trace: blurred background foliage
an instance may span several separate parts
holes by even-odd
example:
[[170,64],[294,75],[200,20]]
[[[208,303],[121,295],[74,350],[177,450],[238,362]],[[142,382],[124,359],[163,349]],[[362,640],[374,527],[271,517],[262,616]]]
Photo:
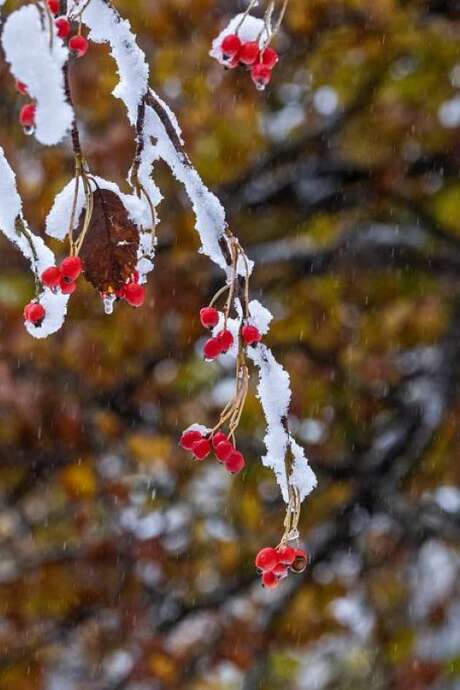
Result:
[[[257,94],[245,72],[227,73],[208,57],[210,42],[225,21],[245,5],[237,0],[115,0],[116,7],[130,20],[150,61],[153,85],[179,116],[189,154],[206,182],[224,201],[233,227],[258,264],[253,287],[277,317],[268,342],[293,377],[292,425],[312,460],[321,485],[304,508],[301,528],[313,564],[304,576],[289,579],[274,594],[262,591],[252,565],[256,550],[279,539],[284,511],[272,475],[261,467],[263,420],[255,395],[248,400],[239,441],[251,461],[243,477],[231,481],[213,461],[197,466],[176,446],[180,430],[195,421],[211,422],[228,394],[229,370],[201,362],[198,311],[222,279],[197,250],[191,209],[182,190],[161,165],[154,175],[162,190],[160,248],[145,307],[137,312],[122,304],[111,318],[104,316],[100,300],[89,285],[80,285],[63,331],[42,343],[32,340],[25,331],[20,314],[34,287],[21,257],[1,238],[0,244],[0,690],[422,690],[460,689],[459,489],[460,403],[457,393],[460,368],[460,2],[450,0],[291,0],[278,47],[282,57],[269,91]],[[117,78],[105,48],[92,46],[86,58],[73,65],[71,80],[90,169],[124,186],[133,151],[132,135],[120,103],[109,96]],[[16,171],[30,225],[40,232],[53,199],[72,174],[71,147],[42,149],[16,124],[20,103],[3,58],[0,62],[0,141]],[[23,3],[7,0],[6,12]]]

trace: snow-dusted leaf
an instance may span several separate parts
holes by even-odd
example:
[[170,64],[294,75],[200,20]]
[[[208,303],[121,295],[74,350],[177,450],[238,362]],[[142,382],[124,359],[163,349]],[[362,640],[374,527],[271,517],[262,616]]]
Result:
[[[96,189],[93,193],[93,210],[90,223],[80,253],[85,269],[85,276],[100,293],[112,292],[121,289],[134,272],[137,262],[137,253],[139,245],[139,235],[138,228],[129,217],[128,213],[119,196],[110,190]],[[78,237],[82,230],[86,213],[82,211],[76,235]]]

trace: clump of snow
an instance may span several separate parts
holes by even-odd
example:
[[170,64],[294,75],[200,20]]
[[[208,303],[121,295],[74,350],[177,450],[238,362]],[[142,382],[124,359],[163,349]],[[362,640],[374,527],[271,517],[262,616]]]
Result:
[[317,487],[317,478],[310,466],[304,450],[290,435],[290,446],[293,457],[293,468],[290,477],[290,483],[298,489],[301,502]]
[[[288,415],[291,398],[290,381],[289,376],[283,367],[275,359],[270,349],[261,343],[254,348],[249,348],[248,355],[259,369],[260,377],[258,388],[258,396],[261,402],[267,422],[268,429],[264,439],[267,451],[262,460],[264,465],[274,471],[285,502],[289,503],[289,485],[298,488],[301,502],[317,486],[317,479],[309,465],[303,449],[292,437],[288,428]],[[288,476],[286,465],[286,455],[290,449],[293,459],[292,473]]]
[[158,155],[169,167],[176,179],[183,184],[192,203],[196,219],[196,228],[200,236],[202,244],[201,252],[205,254],[221,268],[227,270],[227,264],[218,241],[223,238],[227,226],[224,209],[215,195],[208,190],[195,170],[183,153],[178,152],[170,138],[163,122],[152,107],[147,107],[145,127],[148,135],[157,141],[156,150]]
[[208,434],[211,430],[205,426],[197,423],[193,423],[193,424],[186,428],[182,433],[185,433],[191,431],[196,431],[200,433],[204,436]]
[[[22,214],[22,203],[17,191],[15,175],[6,159],[2,148],[0,146],[0,229],[11,242],[16,245],[23,255],[30,263],[34,273],[37,277],[49,266],[55,265],[55,258],[53,253],[45,244],[41,238],[35,235],[30,231]],[[36,338],[44,338],[57,331],[62,327],[67,310],[68,296],[53,293],[49,290],[45,290],[39,297],[40,302],[46,310],[46,316],[41,326],[36,327],[26,321],[26,328],[31,335]]]
[[[72,179],[56,196],[54,200],[53,205],[46,219],[46,233],[51,237],[63,241],[67,235],[68,232],[75,192],[75,179]],[[78,191],[76,199],[74,221],[72,230],[75,230],[78,225],[81,213],[85,207],[86,203],[82,182],[80,181],[78,187]]]
[[[0,229],[10,241],[14,243],[25,257],[30,261],[33,270],[38,275],[47,267],[54,264],[54,253],[48,249],[41,238],[28,231],[28,237],[19,230],[22,222],[28,229],[22,214],[22,203],[16,188],[16,177],[6,159],[2,148],[0,146]],[[16,225],[19,219],[19,226]]]
[[252,300],[249,304],[250,323],[256,327],[259,331],[261,335],[266,335],[269,330],[271,321],[273,320],[273,316],[270,311],[263,306],[260,302],[256,300]]
[[55,293],[46,288],[39,296],[39,302],[45,309],[46,315],[41,325],[37,327],[31,323],[26,321],[25,326],[30,335],[37,339],[44,339],[60,330],[63,325],[67,312],[67,307],[70,297],[59,292]]
[[50,46],[49,33],[43,29],[38,8],[33,5],[27,5],[12,13],[5,22],[2,39],[3,47],[12,72],[16,79],[26,84],[29,95],[36,103],[36,122],[35,135],[38,141],[45,145],[54,145],[59,143],[70,130],[73,120],[73,111],[65,97],[63,68],[68,58],[68,51],[63,42],[58,37],[53,22],[53,38]]
[[102,0],[92,0],[82,14],[82,20],[90,29],[88,38],[96,43],[109,43],[112,55],[117,64],[120,80],[113,92],[114,96],[120,99],[126,104],[129,118],[132,125],[136,125],[139,104],[147,91],[149,75],[149,70],[144,54],[137,44],[131,29],[129,21],[121,19],[117,12],[107,3]]
[[262,405],[267,422],[268,428],[264,440],[267,450],[266,455],[262,458],[263,464],[274,471],[285,502],[289,502],[288,478],[286,469],[285,460],[289,445],[289,435],[284,420],[287,420],[287,413],[291,397],[288,374],[276,360],[270,350],[264,345],[260,344],[255,348],[249,348],[248,355],[259,369],[260,377],[258,388],[258,396]]
[[223,40],[227,35],[237,33],[242,43],[247,42],[258,41],[260,45],[264,45],[268,40],[267,30],[263,19],[261,19],[249,14],[244,19],[244,14],[240,13],[233,18],[215,39],[212,44],[212,48],[209,55],[222,64],[225,64],[222,53],[221,46]]

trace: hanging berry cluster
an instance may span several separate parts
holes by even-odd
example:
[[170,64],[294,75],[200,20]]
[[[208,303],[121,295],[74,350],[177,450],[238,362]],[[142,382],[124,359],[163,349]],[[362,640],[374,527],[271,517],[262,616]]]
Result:
[[196,460],[201,462],[207,458],[213,450],[218,461],[223,464],[228,472],[232,474],[237,474],[245,468],[246,464],[243,454],[237,450],[226,434],[222,432],[210,433],[204,433],[196,429],[190,428],[183,433],[181,437],[180,444],[183,449],[191,452]]
[[269,45],[280,29],[288,4],[288,0],[284,0],[278,14],[276,21],[274,21],[278,3],[274,0],[269,3],[265,13],[263,19],[257,19],[250,14],[252,8],[257,5],[256,0],[252,0],[244,13],[236,17],[214,42],[211,54],[227,69],[235,69],[239,67],[248,71],[254,84],[258,90],[264,90],[271,80],[273,71],[279,60],[278,52]]
[[[32,101],[21,108],[20,123],[44,145],[56,145],[70,132],[74,156],[74,177],[56,197],[46,223],[47,235],[68,243],[67,255],[59,264],[43,240],[31,232],[25,219],[14,176],[0,146],[0,175],[6,190],[0,202],[8,206],[1,229],[30,262],[36,281],[36,297],[23,309],[27,330],[35,337],[46,337],[63,326],[69,296],[75,292],[80,275],[93,285],[101,297],[107,314],[119,300],[138,308],[144,303],[146,275],[152,270],[156,244],[157,207],[162,197],[151,176],[155,162],[161,158],[184,186],[194,209],[203,252],[226,273],[226,282],[199,314],[202,327],[211,331],[203,346],[203,358],[209,362],[225,358],[235,361],[235,391],[210,429],[195,423],[183,432],[179,444],[200,463],[213,454],[231,475],[244,471],[247,462],[237,444],[237,434],[248,394],[251,361],[259,372],[258,393],[267,423],[265,465],[274,471],[287,507],[284,532],[278,547],[263,549],[255,561],[265,587],[273,588],[290,572],[303,572],[309,560],[299,544],[298,526],[302,501],[317,485],[302,448],[294,441],[289,428],[290,383],[288,374],[276,360],[264,341],[272,316],[258,301],[249,299],[252,265],[236,236],[228,229],[225,213],[217,198],[206,187],[184,152],[181,133],[173,114],[148,84],[149,68],[128,23],[122,20],[110,0],[39,0],[12,13],[5,24],[1,42],[21,96],[30,93]],[[73,58],[80,58],[88,51],[88,40],[82,33],[83,24],[89,29],[88,39],[109,45],[121,79],[113,94],[123,100],[136,137],[136,152],[127,182],[132,192],[123,194],[116,184],[92,174],[83,153],[71,93],[69,70]],[[215,42],[213,55],[229,68],[240,64],[249,69],[257,88],[265,88],[279,57],[269,44],[280,27],[288,2],[270,1],[263,20],[249,15],[256,2],[251,1],[246,12],[235,18]],[[35,50],[26,51],[20,47],[32,33],[40,39]],[[42,62],[40,71],[34,65],[38,54]],[[75,35],[69,39],[73,26],[77,27]]]
[[[218,461],[223,463],[228,471],[235,474],[241,471],[246,465],[243,455],[236,448],[235,434],[242,415],[249,387],[249,372],[246,355],[248,347],[254,346],[262,340],[262,336],[256,326],[252,324],[249,308],[249,269],[246,257],[237,238],[227,229],[225,246],[229,269],[227,283],[215,294],[208,306],[202,308],[200,312],[200,321],[204,328],[213,330],[213,335],[204,343],[203,354],[205,360],[212,361],[233,349],[236,360],[235,384],[235,394],[223,410],[215,426],[204,433],[192,427],[182,434],[181,445],[192,452],[196,460],[205,460],[213,448]],[[238,272],[238,265],[244,266],[244,279]],[[220,301],[224,302],[220,312],[216,307]],[[243,304],[243,318],[237,318]]]
[[261,573],[261,578],[263,586],[268,589],[273,589],[277,587],[281,580],[285,579],[291,571],[296,574],[304,572],[308,565],[308,557],[306,553],[302,548],[294,547],[282,543],[277,548],[268,547],[261,549],[257,555],[255,562],[256,569]]

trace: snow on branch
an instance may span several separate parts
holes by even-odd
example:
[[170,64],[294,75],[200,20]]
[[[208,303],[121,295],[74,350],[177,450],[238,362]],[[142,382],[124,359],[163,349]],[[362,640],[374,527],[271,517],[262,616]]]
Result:
[[[205,359],[215,359],[225,353],[236,362],[235,392],[213,429],[195,424],[184,432],[181,444],[202,461],[212,450],[230,473],[239,473],[245,466],[245,459],[236,447],[236,435],[249,389],[249,359],[259,371],[258,394],[267,423],[265,442],[267,451],[262,463],[274,472],[287,506],[285,528],[279,549],[286,549],[289,541],[297,541],[301,502],[316,487],[316,478],[301,447],[292,438],[288,423],[291,392],[289,375],[263,341],[273,317],[257,300],[250,301],[250,280],[254,266],[228,224],[223,205],[206,186],[185,152],[181,130],[174,113],[149,86],[149,66],[128,21],[122,19],[110,0],[67,1],[67,24],[79,23],[78,35],[69,40],[87,45],[80,23],[89,29],[88,39],[109,46],[120,79],[112,94],[123,101],[136,138],[136,153],[127,178],[133,193],[123,195],[118,186],[91,173],[82,150],[68,79],[68,60],[78,58],[78,51],[69,52],[57,34],[46,5],[42,1],[13,12],[4,26],[3,45],[14,76],[26,84],[35,108],[36,139],[45,144],[56,144],[71,130],[75,162],[75,176],[55,198],[45,229],[50,237],[69,241],[70,255],[56,268],[53,252],[27,228],[13,173],[1,151],[0,160],[0,228],[31,263],[37,282],[37,298],[27,307],[45,306],[43,318],[26,322],[27,329],[34,337],[43,337],[58,330],[64,321],[68,298],[82,269],[102,298],[108,314],[117,300],[123,299],[136,308],[143,304],[146,275],[152,270],[156,243],[157,208],[163,198],[153,179],[154,164],[162,159],[185,189],[192,205],[202,252],[226,273],[225,283],[200,315],[202,325],[213,333],[204,346]],[[257,20],[246,13],[235,18],[228,29],[239,33],[238,41],[263,40],[256,47],[261,59],[276,64],[277,56],[267,45],[276,31],[267,30],[267,20]],[[289,563],[296,573],[307,564],[304,552],[290,548]],[[216,58],[222,39],[222,33],[213,46]],[[279,22],[288,3],[284,1]]]
[[27,5],[12,13],[5,22],[2,39],[3,48],[15,79],[27,85],[28,94],[35,101],[35,135],[38,141],[45,145],[54,145],[59,143],[71,129],[73,118],[72,108],[66,100],[63,69],[68,57],[68,50],[58,36],[53,22],[45,26],[46,18],[35,5]]
[[215,195],[206,188],[199,175],[182,149],[180,132],[170,110],[157,94],[150,90],[147,98],[146,121],[146,133],[156,143],[155,148],[158,157],[162,159],[169,167],[176,179],[182,183],[192,204],[196,219],[196,228],[202,244],[201,251],[225,271],[228,267],[228,262],[224,253],[225,241],[225,233],[227,226],[224,209]]
[[[0,146],[0,230],[19,250],[30,263],[33,272],[37,280],[42,271],[56,262],[53,252],[47,247],[42,239],[31,232],[23,216],[22,203],[17,190],[15,174],[7,161],[2,148]],[[68,297],[45,289],[40,296],[40,302],[46,310],[46,316],[40,326],[36,327],[26,321],[26,327],[30,334],[37,338],[44,338],[56,332],[62,327],[67,309]]]

